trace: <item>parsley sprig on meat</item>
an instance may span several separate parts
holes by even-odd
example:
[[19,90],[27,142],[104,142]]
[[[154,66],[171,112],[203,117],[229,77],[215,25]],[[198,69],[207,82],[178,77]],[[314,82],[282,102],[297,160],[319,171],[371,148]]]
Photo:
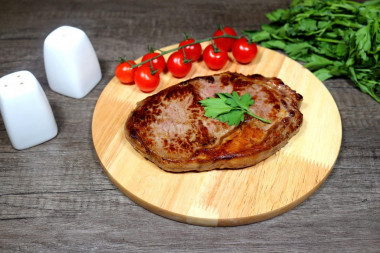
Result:
[[261,26],[261,31],[243,31],[250,36],[254,42],[260,43],[263,47],[284,50],[290,58],[307,63],[304,66],[312,71],[322,81],[335,76],[349,77],[359,88],[380,103],[380,4],[380,0],[372,0],[361,3],[344,0],[294,0],[289,9],[279,9],[267,14],[267,18],[272,22]]
[[262,118],[252,113],[249,106],[253,105],[254,101],[248,92],[240,97],[236,91],[233,91],[232,94],[226,93],[216,93],[217,97],[210,97],[204,100],[198,102],[205,108],[205,117],[215,118],[222,122],[226,123],[229,125],[233,125],[237,126],[244,121],[244,115],[247,114],[253,117],[266,123],[271,123],[271,121]]

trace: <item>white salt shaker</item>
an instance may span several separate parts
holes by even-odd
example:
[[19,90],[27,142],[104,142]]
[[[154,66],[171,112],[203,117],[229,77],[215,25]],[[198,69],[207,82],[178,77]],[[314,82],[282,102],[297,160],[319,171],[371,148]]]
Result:
[[28,71],[20,71],[6,75],[0,79],[0,109],[7,133],[14,148],[19,150],[28,148],[42,143],[51,139],[57,135],[58,131],[57,125],[51,108],[45,94],[38,81],[32,73]]
[[81,30],[77,28],[69,26],[61,26],[50,33],[46,38],[44,42],[44,60],[46,73],[49,85],[52,90],[58,93],[75,98],[81,98],[88,94],[97,84],[101,79],[102,76],[99,62],[94,49],[87,35]]

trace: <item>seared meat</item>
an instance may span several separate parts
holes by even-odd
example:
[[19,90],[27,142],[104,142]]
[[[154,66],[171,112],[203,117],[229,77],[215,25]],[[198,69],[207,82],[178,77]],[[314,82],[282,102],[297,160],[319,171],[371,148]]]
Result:
[[[204,171],[223,168],[241,168],[254,165],[272,155],[286,144],[290,138],[296,134],[302,123],[303,116],[299,109],[303,97],[286,85],[278,78],[267,78],[260,75],[245,76],[241,74],[227,72],[215,75],[193,78],[163,90],[141,101],[130,115],[125,125],[126,137],[135,149],[148,159],[164,170],[175,172],[196,171]],[[215,93],[232,93],[234,90],[241,96],[247,92],[251,95],[255,102],[250,108],[255,114],[272,122],[268,124],[246,115],[244,121],[238,126],[230,126],[215,119],[204,117],[204,109],[198,101],[211,97],[215,97]]]

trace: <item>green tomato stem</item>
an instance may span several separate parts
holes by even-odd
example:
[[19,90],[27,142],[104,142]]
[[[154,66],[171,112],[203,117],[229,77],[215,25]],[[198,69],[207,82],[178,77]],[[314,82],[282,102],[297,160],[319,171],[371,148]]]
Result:
[[159,69],[154,70],[153,65],[151,60],[150,62],[150,68],[151,74],[152,76],[156,74],[158,70]]
[[213,37],[209,37],[204,39],[198,40],[193,41],[195,42],[189,43],[189,44],[174,48],[170,50],[165,51],[163,50],[157,50],[161,52],[161,53],[149,59],[139,63],[131,66],[132,69],[140,66],[157,58],[167,54],[170,53],[174,52],[185,47],[197,44],[204,42],[211,41],[214,39],[223,38],[228,38],[239,39],[239,36],[235,36],[227,34],[223,34],[223,35]]

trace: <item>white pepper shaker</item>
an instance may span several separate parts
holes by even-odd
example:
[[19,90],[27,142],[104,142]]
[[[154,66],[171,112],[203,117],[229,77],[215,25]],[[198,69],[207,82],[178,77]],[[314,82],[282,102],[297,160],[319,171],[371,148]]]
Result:
[[32,73],[28,71],[19,71],[6,75],[0,79],[0,109],[7,133],[14,148],[20,150],[32,147],[47,141],[53,138],[57,135],[58,131],[57,125],[50,105],[46,96],[38,81]]
[[81,98],[88,94],[97,84],[101,79],[102,75],[98,59],[94,49],[87,35],[81,30],[77,28],[69,26],[61,26],[50,33],[46,38],[44,42],[44,59],[46,74],[50,88],[54,91],[63,95],[75,98]]

